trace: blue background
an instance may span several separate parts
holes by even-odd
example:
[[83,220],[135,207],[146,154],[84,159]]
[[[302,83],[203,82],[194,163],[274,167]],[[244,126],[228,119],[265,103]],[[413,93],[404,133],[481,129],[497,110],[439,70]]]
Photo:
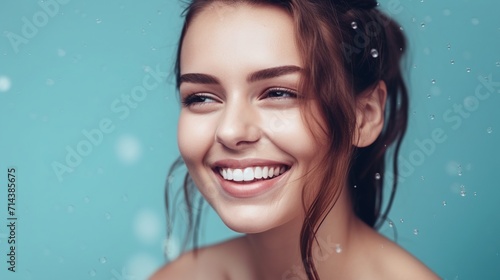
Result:
[[[149,1],[46,0],[42,1],[2,1],[0,12],[0,174],[0,279],[112,279],[121,280],[144,279],[163,264],[165,244],[171,244],[168,254],[175,255],[182,233],[176,229],[174,239],[165,240],[165,221],[163,191],[167,169],[177,156],[176,127],[179,106],[173,83],[172,71],[177,41],[182,22],[180,0]],[[398,20],[409,37],[411,58],[406,65],[411,95],[410,126],[401,154],[403,172],[395,204],[390,215],[393,224],[386,223],[380,232],[392,237],[396,228],[399,243],[419,258],[445,279],[500,279],[500,188],[495,176],[500,170],[500,115],[498,109],[500,102],[500,1],[403,1],[381,0],[381,7]],[[9,167],[17,168],[16,218],[16,273],[8,272],[7,171]],[[209,244],[235,235],[207,207],[201,243]],[[142,94],[140,100],[127,103],[126,98],[133,93]],[[454,111],[457,105],[463,106],[465,115]],[[176,222],[180,225],[185,217],[181,214]],[[83,153],[79,160],[71,151]],[[43,5],[52,7],[45,12]],[[149,88],[140,93],[141,86]],[[59,168],[70,163],[66,170]]]

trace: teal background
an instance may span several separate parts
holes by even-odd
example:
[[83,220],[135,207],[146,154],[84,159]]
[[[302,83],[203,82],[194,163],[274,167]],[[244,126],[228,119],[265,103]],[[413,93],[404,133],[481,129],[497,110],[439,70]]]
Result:
[[[182,233],[176,227],[174,239],[166,241],[163,191],[167,169],[177,156],[176,131],[178,104],[171,74],[177,41],[182,22],[180,0],[149,1],[46,0],[42,1],[2,1],[0,12],[0,192],[0,279],[112,279],[121,280],[144,279],[163,264],[165,243],[171,244],[168,254],[175,256]],[[381,0],[381,7],[397,19],[409,37],[411,58],[407,64],[411,101],[410,127],[401,152],[402,170],[401,183],[390,217],[394,223],[384,225],[381,232],[391,237],[396,229],[399,243],[419,258],[445,279],[500,279],[500,188],[495,176],[500,170],[500,116],[498,108],[500,104],[500,1],[403,1]],[[10,166],[17,168],[16,227],[16,273],[7,271],[7,170]],[[235,235],[208,208],[202,236],[202,244],[213,243]],[[79,161],[72,157],[72,166],[58,176],[53,164],[66,164],[67,153],[78,148],[87,154]],[[140,101],[128,104],[123,100],[145,84],[148,88]],[[23,26],[36,20],[39,26],[23,35]],[[18,45],[10,43],[14,35],[30,36]],[[465,107],[463,116],[453,110],[458,103]],[[86,139],[84,130],[94,135],[94,145]],[[52,16],[43,11],[43,5],[52,5]],[[177,219],[178,226],[186,220],[182,213]],[[431,138],[437,129],[439,143]],[[98,129],[105,130],[100,138],[95,134]],[[485,98],[475,100],[476,92]]]

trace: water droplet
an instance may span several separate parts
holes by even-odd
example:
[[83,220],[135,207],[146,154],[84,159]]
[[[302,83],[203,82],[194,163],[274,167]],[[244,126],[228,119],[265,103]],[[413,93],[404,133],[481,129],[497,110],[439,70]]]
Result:
[[450,50],[451,50],[451,45],[449,42],[447,45],[447,49]]
[[90,198],[87,196],[85,197],[83,198],[85,199],[83,199],[85,203],[89,203],[90,202]]
[[58,56],[60,57],[64,57],[66,55],[66,51],[62,49],[58,49],[57,52]]
[[357,188],[357,185],[352,186],[355,188]]
[[434,120],[435,119],[435,115],[434,114],[430,114],[432,115],[429,115],[430,120]]
[[401,25],[399,28],[402,32],[404,29]]
[[466,186],[462,185],[460,187],[460,196],[465,197],[466,195],[465,187]]
[[[457,174],[458,176],[462,176],[462,168],[460,164],[458,164],[456,168]],[[463,185],[462,186],[463,188]]]
[[469,73],[471,72],[471,68],[466,68],[466,72]]
[[75,208],[73,205],[68,205],[67,208],[67,213],[71,213],[70,214],[74,212]]
[[420,177],[423,182],[425,180],[424,176],[422,176]]
[[486,130],[488,134],[491,134],[493,131],[492,127],[488,127]]
[[152,25],[151,21],[149,21],[147,22],[148,26],[151,26]]
[[139,160],[142,155],[142,149],[141,142],[135,136],[131,135],[122,135],[118,140],[116,146],[116,151],[117,155],[121,161],[125,164],[134,164]]
[[157,10],[157,14],[160,15],[162,15],[162,11],[161,10]]
[[110,220],[111,218],[111,214],[108,212],[107,211],[104,215],[106,219],[106,220]]
[[431,94],[428,94],[427,97],[429,100],[431,98]]
[[0,92],[7,92],[11,87],[11,82],[10,78],[9,78],[5,76],[0,76]]
[[98,18],[96,20],[97,25],[98,24],[102,23],[102,20]]
[[474,192],[473,195],[475,198],[477,196],[477,192]]
[[419,230],[418,229],[414,229],[413,232],[414,235],[418,235],[419,234]]
[[151,47],[152,52],[153,51],[156,51],[158,49],[155,47]]
[[425,23],[422,22],[420,25],[422,28],[425,28]]
[[357,29],[358,27],[356,22],[354,21],[350,23],[352,24],[351,25],[352,29]]
[[431,84],[436,84],[436,80],[434,79],[432,79],[431,82]]
[[500,67],[500,61],[498,62],[496,62],[496,66],[499,67]]
[[449,9],[445,9],[444,11],[443,9],[443,15],[447,16],[451,15],[451,11]]
[[378,51],[375,49],[371,49],[370,53],[372,57],[377,58],[379,55]]
[[400,223],[404,223],[404,219],[402,217],[400,220]]
[[340,244],[336,244],[335,251],[337,253],[341,253],[342,252],[342,248]]
[[389,221],[389,227],[392,227],[390,228],[394,227],[394,223],[391,221]]
[[105,257],[101,257],[100,256],[99,261],[101,264],[105,264],[107,262],[107,258]]
[[46,84],[47,86],[51,86],[55,84],[54,80],[52,79],[46,79]]
[[450,62],[452,65],[456,63],[455,62],[452,58],[452,60],[450,60]]
[[451,96],[448,96],[448,100],[451,100],[452,99]]
[[473,18],[472,17],[471,22],[473,25],[478,25],[479,23],[479,19],[475,18]]
[[89,271],[89,275],[92,277],[95,277],[97,273],[96,272],[94,269],[92,269]]
[[380,173],[376,173],[375,175],[375,179],[378,180],[382,179],[381,178],[381,177]]
[[447,202],[446,201],[442,201],[442,205],[445,206],[447,206]]

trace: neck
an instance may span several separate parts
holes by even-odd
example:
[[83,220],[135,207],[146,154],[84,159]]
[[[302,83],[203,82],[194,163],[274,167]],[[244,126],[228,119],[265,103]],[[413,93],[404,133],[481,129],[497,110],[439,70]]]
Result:
[[[304,267],[301,260],[300,245],[300,234],[304,217],[298,217],[281,226],[265,232],[254,234],[249,234],[246,236],[254,262],[256,269],[259,273],[259,279],[307,279]],[[357,219],[352,212],[349,196],[347,192],[343,191],[332,209],[327,214],[316,235],[317,242],[313,241],[312,258],[320,278],[323,275],[330,276],[332,271],[341,271],[342,264],[349,254],[350,242],[352,235],[356,233],[355,227],[357,223]]]

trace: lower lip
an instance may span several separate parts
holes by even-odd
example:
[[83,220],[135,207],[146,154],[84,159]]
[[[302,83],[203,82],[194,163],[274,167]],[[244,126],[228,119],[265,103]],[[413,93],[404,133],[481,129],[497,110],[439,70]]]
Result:
[[284,173],[271,179],[254,181],[255,182],[247,182],[243,181],[239,182],[225,180],[216,170],[215,172],[222,188],[227,194],[233,197],[238,198],[248,198],[257,196],[262,194],[274,188],[277,188],[279,183],[287,174],[289,169]]

